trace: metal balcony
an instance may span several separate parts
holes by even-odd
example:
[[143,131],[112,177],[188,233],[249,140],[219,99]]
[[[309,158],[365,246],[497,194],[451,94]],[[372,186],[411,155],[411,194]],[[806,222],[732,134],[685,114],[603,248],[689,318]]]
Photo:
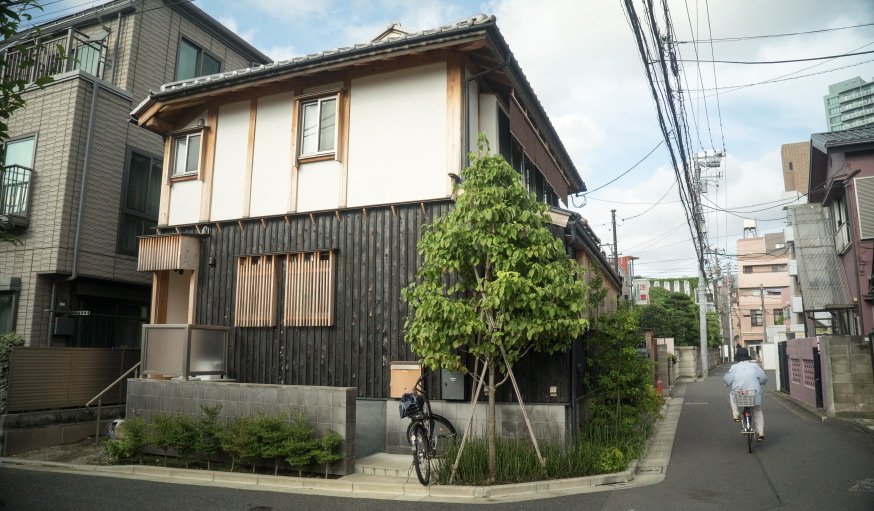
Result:
[[106,65],[106,52],[109,35],[106,31],[89,36],[83,34],[74,29],[70,29],[64,33],[47,39],[22,41],[9,47],[2,56],[6,63],[0,72],[0,78],[7,82],[23,81],[25,83],[31,83],[44,76],[52,76],[75,70],[81,70],[102,79]]
[[0,168],[0,219],[10,222],[13,227],[27,226],[29,222],[29,204],[31,177],[34,169],[17,165],[11,165]]

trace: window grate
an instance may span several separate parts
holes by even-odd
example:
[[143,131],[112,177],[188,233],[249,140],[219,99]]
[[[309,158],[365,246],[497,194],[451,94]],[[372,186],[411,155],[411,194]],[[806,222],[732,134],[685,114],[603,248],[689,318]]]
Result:
[[332,326],[334,322],[334,253],[329,251],[319,252],[291,254],[287,255],[284,323],[288,326]]
[[277,275],[276,255],[263,255],[238,257],[235,317],[235,326],[248,327],[276,326]]

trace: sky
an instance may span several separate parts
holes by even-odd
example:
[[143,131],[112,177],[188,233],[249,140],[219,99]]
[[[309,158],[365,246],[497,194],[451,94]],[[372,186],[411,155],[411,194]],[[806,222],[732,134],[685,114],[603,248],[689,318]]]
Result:
[[[495,14],[498,26],[591,192],[571,199],[567,207],[583,215],[605,246],[612,241],[611,210],[616,209],[618,254],[638,257],[633,272],[651,279],[697,275],[697,266],[690,231],[679,199],[674,174],[657,120],[654,104],[634,38],[620,0],[194,0],[196,5],[276,61],[371,40],[394,20],[411,30],[435,28],[478,13]],[[695,151],[725,150],[723,165],[709,172],[714,176],[703,203],[727,211],[706,213],[709,247],[721,251],[720,265],[733,264],[737,238],[743,237],[742,218],[756,218],[759,235],[783,231],[785,215],[780,145],[811,140],[809,135],[827,130],[823,101],[830,84],[858,76],[874,80],[873,53],[849,57],[780,64],[741,65],[685,62],[683,68],[687,83],[687,109]],[[702,60],[769,61],[805,59],[874,50],[874,0],[667,0],[681,58]],[[694,44],[691,40],[745,39]],[[761,84],[782,76],[783,81]],[[603,249],[612,256],[612,246]],[[789,36],[759,37],[803,33]]]

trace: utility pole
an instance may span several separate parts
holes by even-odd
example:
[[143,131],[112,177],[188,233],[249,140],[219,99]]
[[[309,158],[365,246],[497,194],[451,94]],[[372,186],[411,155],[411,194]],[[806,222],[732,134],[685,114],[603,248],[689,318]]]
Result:
[[691,159],[694,163],[694,192],[697,196],[697,206],[693,214],[700,227],[698,234],[698,248],[699,262],[698,266],[699,278],[698,290],[699,320],[699,341],[701,372],[702,379],[709,375],[709,361],[706,316],[706,293],[707,277],[704,271],[704,263],[706,247],[704,236],[706,232],[706,224],[702,206],[701,196],[704,192],[703,188],[702,169],[717,168],[721,166],[721,160],[726,154],[722,151],[717,151],[711,154],[694,154]]
[[614,256],[613,261],[614,271],[618,274],[618,268],[619,270],[618,261],[618,248],[617,243],[616,220],[616,210],[612,208],[611,212],[612,218],[613,242],[613,252]]
[[764,345],[767,341],[766,321],[765,304],[765,294],[763,284],[760,283],[760,291],[762,318],[762,324],[763,334],[762,345],[763,345],[761,349],[764,349]]

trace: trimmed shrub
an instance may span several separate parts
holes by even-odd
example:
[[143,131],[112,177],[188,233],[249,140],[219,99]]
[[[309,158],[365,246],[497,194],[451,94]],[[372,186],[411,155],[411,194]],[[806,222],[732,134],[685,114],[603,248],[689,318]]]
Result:
[[24,345],[24,338],[16,333],[8,333],[4,334],[0,334],[0,413],[4,412],[6,408],[8,378],[12,348],[14,346],[20,346]]

